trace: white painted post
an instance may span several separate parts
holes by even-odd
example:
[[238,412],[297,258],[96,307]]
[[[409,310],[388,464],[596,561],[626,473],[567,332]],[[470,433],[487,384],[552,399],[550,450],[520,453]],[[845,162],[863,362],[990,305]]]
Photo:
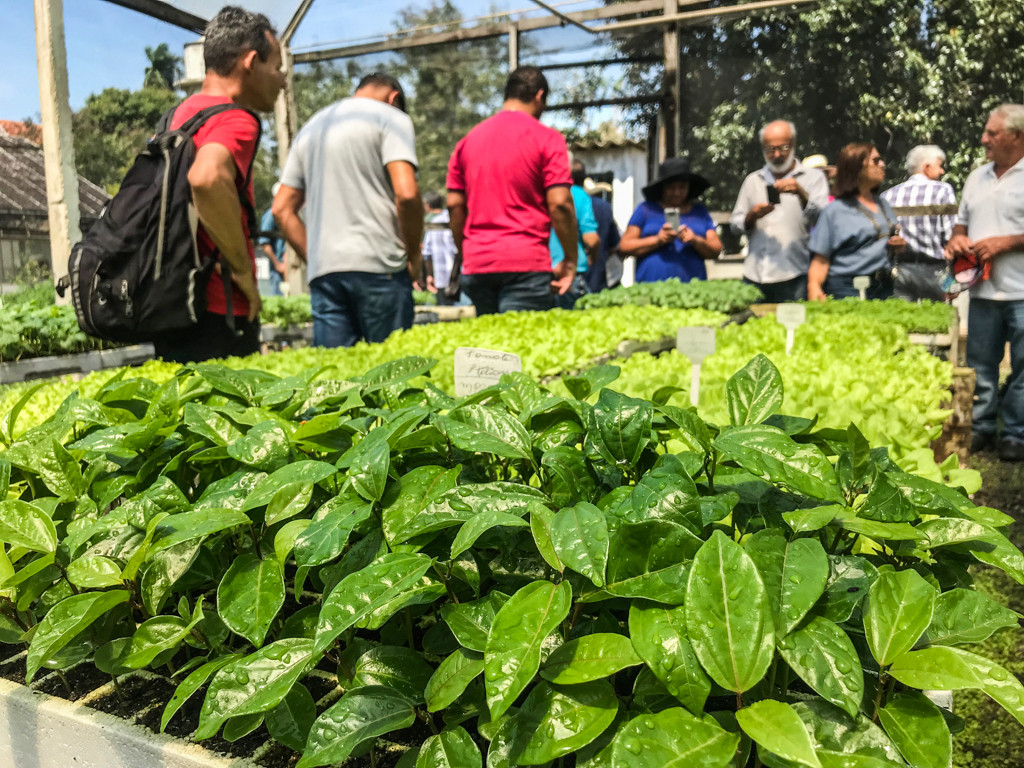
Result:
[[[55,282],[67,274],[69,256],[72,245],[81,239],[79,188],[74,157],[64,29],[62,0],[34,0],[37,64],[41,110],[52,271]],[[63,304],[71,298],[58,298]]]
[[[288,45],[282,41],[281,47],[283,67],[286,74],[286,85],[280,91],[275,104],[275,130],[277,139],[279,172],[283,172],[292,140],[297,132],[297,114],[294,96],[294,60]],[[286,281],[283,287],[288,295],[297,295],[308,292],[308,279],[306,267],[297,257],[290,245],[286,249],[286,259],[288,264]]]

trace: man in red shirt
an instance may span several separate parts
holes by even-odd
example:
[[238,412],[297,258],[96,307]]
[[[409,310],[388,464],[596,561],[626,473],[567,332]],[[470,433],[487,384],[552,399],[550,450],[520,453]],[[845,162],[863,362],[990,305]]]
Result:
[[[174,362],[192,362],[235,355],[248,355],[259,351],[259,314],[262,306],[257,287],[253,236],[248,218],[238,195],[243,191],[252,206],[254,201],[250,170],[258,149],[260,126],[254,117],[242,110],[230,110],[211,117],[195,135],[196,156],[188,176],[199,221],[199,245],[202,256],[212,258],[221,253],[230,267],[232,284],[232,308],[239,335],[232,335],[226,323],[227,304],[222,276],[215,272],[206,289],[207,309],[195,327],[175,338],[165,339],[155,345],[158,356]],[[174,130],[203,108],[230,102],[253,111],[272,111],[278,93],[285,83],[280,46],[267,16],[227,5],[206,25],[204,47],[206,73],[201,92],[185,99],[175,112],[169,127]]]
[[576,259],[564,259],[553,272],[548,241],[553,228],[565,253],[576,253],[576,218],[570,190],[571,181],[566,143],[561,133],[540,123],[548,92],[548,82],[539,68],[525,65],[512,72],[506,84],[503,110],[473,128],[455,147],[449,162],[447,181],[451,231],[462,259],[461,286],[481,314],[518,310],[543,310],[555,307],[555,294],[565,294],[575,278]]

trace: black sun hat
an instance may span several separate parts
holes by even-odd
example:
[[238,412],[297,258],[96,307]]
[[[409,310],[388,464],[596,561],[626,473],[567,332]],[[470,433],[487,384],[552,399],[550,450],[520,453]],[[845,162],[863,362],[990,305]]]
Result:
[[698,197],[712,185],[708,180],[695,172],[691,171],[689,158],[674,157],[666,160],[659,166],[656,178],[641,191],[646,199],[655,201],[659,198],[663,185],[671,181],[684,180],[689,182],[689,189],[687,195],[687,201]]

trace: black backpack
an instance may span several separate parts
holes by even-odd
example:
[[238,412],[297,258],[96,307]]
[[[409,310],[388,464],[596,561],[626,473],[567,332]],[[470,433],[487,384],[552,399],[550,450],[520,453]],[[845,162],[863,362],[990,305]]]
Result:
[[[67,275],[56,287],[62,297],[68,286],[79,325],[87,335],[119,342],[133,343],[166,339],[195,325],[206,308],[206,288],[218,259],[225,285],[227,327],[235,334],[230,271],[225,259],[217,253],[216,259],[200,257],[197,236],[198,221],[187,176],[196,154],[194,135],[209,118],[240,106],[221,104],[202,109],[175,130],[168,130],[175,108],[162,116],[156,132],[127,173],[120,188],[83,239],[72,248]],[[255,162],[255,154],[238,197],[248,216],[251,237],[257,233],[255,212],[246,195]]]

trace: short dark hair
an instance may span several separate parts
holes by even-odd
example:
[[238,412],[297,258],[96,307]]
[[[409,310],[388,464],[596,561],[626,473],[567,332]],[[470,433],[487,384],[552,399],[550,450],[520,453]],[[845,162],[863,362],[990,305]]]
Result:
[[405,97],[404,92],[400,83],[395,77],[383,72],[374,72],[362,77],[358,83],[356,89],[357,91],[365,87],[380,86],[387,87],[398,93],[394,106],[404,112],[406,109]]
[[436,192],[430,192],[425,195],[424,198],[427,207],[431,209],[439,209],[443,207],[443,200],[441,195]]
[[267,38],[266,33],[276,36],[276,31],[265,15],[251,12],[236,6],[225,6],[208,22],[204,34],[204,58],[206,70],[222,76],[230,75],[238,60],[251,50],[255,50],[260,60],[265,62],[269,58],[272,47]]
[[587,174],[585,165],[582,161],[574,159],[571,165],[571,178],[574,185],[583,186],[583,184]]
[[836,173],[834,185],[834,193],[837,198],[856,196],[859,191],[859,181],[861,171],[875,146],[870,142],[854,142],[846,145],[841,149],[836,164]]
[[531,102],[539,91],[543,91],[545,102],[549,89],[548,83],[541,69],[535,66],[528,65],[519,67],[510,74],[507,81],[504,93],[504,100],[514,99],[526,103]]

